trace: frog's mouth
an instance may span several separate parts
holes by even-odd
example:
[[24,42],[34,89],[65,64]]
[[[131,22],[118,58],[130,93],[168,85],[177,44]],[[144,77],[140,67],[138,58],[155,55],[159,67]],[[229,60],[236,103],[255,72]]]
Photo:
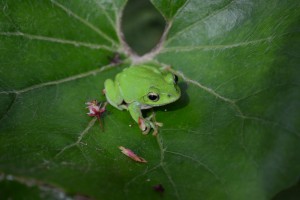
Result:
[[149,109],[155,106],[151,105],[142,105],[141,108],[141,109],[145,110],[143,109]]

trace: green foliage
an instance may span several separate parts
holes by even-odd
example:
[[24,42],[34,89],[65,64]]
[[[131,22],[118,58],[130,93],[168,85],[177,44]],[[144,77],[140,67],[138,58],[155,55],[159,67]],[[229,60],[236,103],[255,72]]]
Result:
[[177,12],[184,4],[187,0],[163,0],[165,1],[157,0],[151,0],[151,1],[168,21],[172,19]]
[[[266,1],[235,0],[205,1],[192,0],[186,1],[151,1],[167,20],[169,27],[166,39],[157,50],[139,60],[168,65],[179,75],[183,95],[179,101],[164,107],[155,109],[157,121],[165,123],[157,137],[143,135],[128,113],[107,106],[107,112],[104,118],[104,132],[97,121],[86,115],[85,102],[95,99],[106,100],[101,92],[105,79],[113,77],[124,68],[131,64],[130,59],[136,61],[121,41],[120,18],[126,0],[102,1],[17,1],[5,0],[1,2],[0,23],[0,149],[0,194],[6,198],[19,198],[18,193],[22,193],[24,197],[56,199],[81,195],[98,199],[214,199],[270,199],[282,190],[296,183],[300,173],[300,143],[299,40],[299,3],[293,0],[283,1],[278,0]],[[119,146],[130,148],[149,162],[145,164],[136,163],[120,153]],[[110,64],[116,52],[120,53],[124,62],[120,64]],[[163,193],[154,190],[153,186],[160,184],[166,189]]]

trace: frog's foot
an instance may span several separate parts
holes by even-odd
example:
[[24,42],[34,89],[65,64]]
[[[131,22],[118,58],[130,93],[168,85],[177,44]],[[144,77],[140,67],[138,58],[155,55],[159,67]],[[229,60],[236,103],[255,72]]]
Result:
[[158,134],[158,127],[162,127],[163,125],[163,123],[158,122],[154,122],[154,126],[153,127],[154,131],[153,131],[152,135],[155,136]]
[[163,125],[163,123],[159,122],[157,122],[155,117],[155,113],[153,112],[147,119],[152,121],[152,125],[151,126],[153,129],[154,130],[152,135],[155,136],[157,135],[158,131],[158,127],[162,127]]
[[163,125],[163,123],[159,122],[156,121],[155,117],[155,113],[153,112],[150,116],[146,118],[147,120],[152,121],[155,126],[158,127],[162,127]]
[[153,135],[156,136],[158,132],[158,127],[162,127],[163,125],[163,123],[157,122],[155,121],[154,112],[152,115],[145,119],[141,118],[138,119],[139,128],[141,129],[143,134],[148,134],[151,128],[153,129]]

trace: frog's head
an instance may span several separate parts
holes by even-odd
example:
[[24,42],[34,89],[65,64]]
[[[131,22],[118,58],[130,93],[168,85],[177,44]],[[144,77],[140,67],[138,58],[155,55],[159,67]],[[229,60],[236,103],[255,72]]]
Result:
[[179,99],[181,92],[179,86],[177,85],[178,81],[178,77],[171,73],[167,73],[163,78],[163,80],[159,81],[157,81],[157,83],[150,86],[147,92],[142,98],[142,104],[143,102],[145,108],[147,108],[155,106],[159,106],[171,103]]

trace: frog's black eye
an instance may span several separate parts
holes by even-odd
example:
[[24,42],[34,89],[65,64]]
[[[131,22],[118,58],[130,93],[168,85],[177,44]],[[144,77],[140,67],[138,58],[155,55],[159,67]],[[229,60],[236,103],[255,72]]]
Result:
[[173,76],[174,80],[174,83],[177,84],[178,82],[178,76],[174,74]]
[[150,92],[148,95],[148,97],[150,100],[155,102],[159,100],[159,95],[153,92]]

